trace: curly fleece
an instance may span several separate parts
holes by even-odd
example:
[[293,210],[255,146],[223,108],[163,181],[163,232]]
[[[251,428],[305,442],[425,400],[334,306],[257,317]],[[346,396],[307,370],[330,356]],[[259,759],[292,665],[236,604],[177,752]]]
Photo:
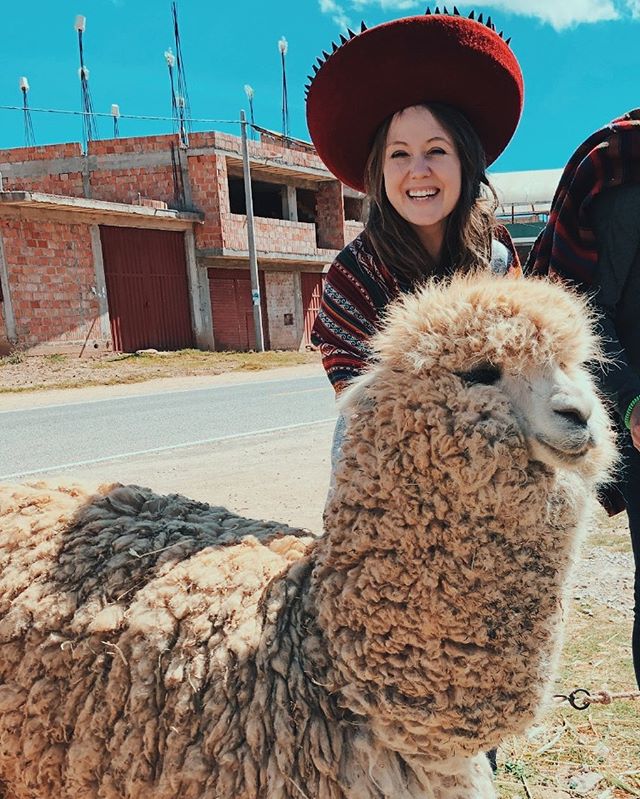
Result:
[[162,496],[135,486],[105,488],[93,497],[80,489],[41,485],[0,487],[0,779],[7,799],[369,799],[489,799],[496,795],[484,752],[530,724],[544,700],[558,653],[567,577],[587,515],[594,483],[610,466],[612,443],[605,438],[586,471],[555,471],[531,459],[508,400],[495,387],[467,387],[456,373],[481,358],[521,372],[553,359],[574,367],[597,350],[582,305],[562,289],[546,283],[486,279],[456,280],[448,287],[431,287],[395,308],[377,343],[379,361],[346,398],[350,419],[322,538],[270,522],[248,520],[178,495]]

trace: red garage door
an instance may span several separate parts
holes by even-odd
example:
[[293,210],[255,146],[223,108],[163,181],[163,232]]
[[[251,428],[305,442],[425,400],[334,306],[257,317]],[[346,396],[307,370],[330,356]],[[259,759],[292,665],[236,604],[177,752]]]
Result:
[[304,345],[311,345],[311,332],[320,307],[320,303],[324,284],[324,276],[320,273],[301,273],[301,287],[304,317]]
[[179,350],[194,347],[189,298],[184,238],[182,232],[105,226],[100,229],[111,329],[115,350],[131,353],[139,349]]
[[[215,346],[215,350],[227,350],[244,351],[256,349],[250,277],[248,270],[232,269],[208,269]],[[265,342],[265,348],[269,348],[266,299],[264,272],[259,273],[263,330]]]

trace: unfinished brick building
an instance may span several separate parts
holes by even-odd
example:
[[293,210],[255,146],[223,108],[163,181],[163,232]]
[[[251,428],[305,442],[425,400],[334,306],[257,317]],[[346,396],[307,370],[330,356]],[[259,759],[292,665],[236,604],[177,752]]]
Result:
[[[240,137],[218,132],[191,134],[188,148],[181,148],[175,135],[92,141],[84,155],[78,143],[0,151],[0,351],[16,348],[33,352],[68,352],[84,354],[106,350],[131,351],[151,347],[159,349],[251,349],[255,344]],[[362,199],[328,173],[310,144],[263,133],[261,140],[249,142],[264,338],[268,349],[298,349],[307,347],[322,288],[322,275],[339,250],[361,230]],[[500,209],[524,258],[542,224],[559,175],[559,170],[492,175],[501,203]]]
[[[78,143],[0,151],[1,190],[0,195],[0,346],[38,352],[88,353],[104,350],[133,351],[143,348],[250,349],[255,343],[252,308],[240,137],[216,132],[191,134],[188,149],[180,148],[174,135],[92,141],[84,155]],[[262,135],[261,141],[249,143],[257,249],[265,341],[272,350],[305,348],[320,295],[323,269],[358,231],[361,202],[327,172],[310,145]]]

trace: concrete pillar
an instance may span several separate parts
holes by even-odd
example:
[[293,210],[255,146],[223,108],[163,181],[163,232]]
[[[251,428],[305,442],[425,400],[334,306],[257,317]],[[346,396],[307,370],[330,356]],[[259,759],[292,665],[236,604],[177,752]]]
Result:
[[297,194],[295,186],[286,185],[281,188],[283,219],[298,222],[297,203]]
[[342,184],[338,181],[328,181],[320,183],[316,197],[316,218],[317,246],[321,248],[341,250],[345,245],[344,222],[344,203],[342,189]]
[[10,289],[8,271],[4,251],[4,244],[2,235],[0,232],[0,285],[2,289],[3,303],[3,311],[6,333],[6,338],[11,342],[17,342],[17,334]]
[[214,346],[212,316],[207,269],[198,267],[195,248],[195,238],[193,230],[185,230],[185,249],[187,268],[187,272],[193,331],[197,347],[206,350],[213,350]]
[[95,279],[95,291],[98,302],[99,310],[100,331],[103,338],[111,340],[111,334],[106,285],[103,256],[100,234],[99,225],[94,224],[90,226],[90,231],[93,259]]

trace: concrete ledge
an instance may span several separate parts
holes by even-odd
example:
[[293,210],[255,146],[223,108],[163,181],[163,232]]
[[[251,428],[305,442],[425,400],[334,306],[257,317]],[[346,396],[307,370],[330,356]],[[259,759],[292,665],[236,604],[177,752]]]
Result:
[[[330,263],[335,259],[340,250],[320,250],[315,254],[293,253],[282,253],[270,252],[257,250],[257,258],[259,262],[272,262],[276,263],[299,262],[325,264]],[[244,250],[240,251],[227,248],[202,248],[196,250],[196,258],[228,259],[237,261],[249,259],[249,252]]]
[[124,217],[173,223],[174,227],[191,228],[194,223],[201,223],[204,219],[204,214],[200,213],[178,211],[172,209],[152,208],[148,206],[89,199],[37,192],[17,191],[0,192],[0,212],[5,208],[16,208],[25,207],[74,212],[82,214],[101,215],[107,217]]

